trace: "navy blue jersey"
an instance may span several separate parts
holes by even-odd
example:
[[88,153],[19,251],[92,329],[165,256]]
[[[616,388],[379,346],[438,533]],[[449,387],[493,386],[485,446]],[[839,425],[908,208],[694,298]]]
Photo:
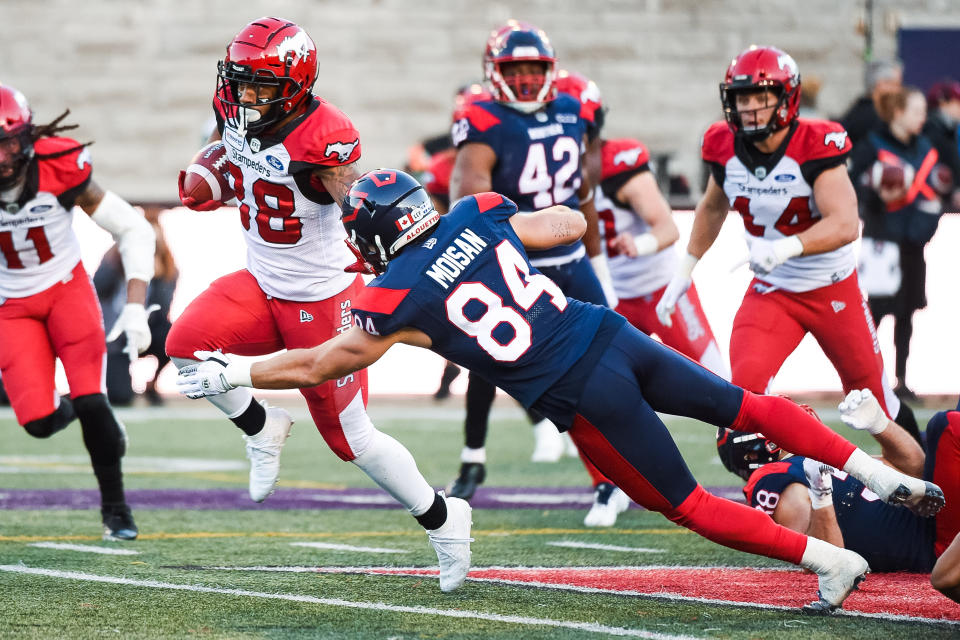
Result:
[[[842,533],[845,547],[858,553],[866,559],[873,571],[901,571],[930,572],[934,563],[933,545],[935,537],[935,518],[920,518],[905,508],[888,505],[856,479],[840,470],[833,473],[833,501],[839,527]],[[780,499],[780,495],[790,484],[798,483],[809,487],[803,468],[804,457],[796,456],[785,460],[765,465],[752,474],[744,491],[749,505],[772,515]]]
[[[581,158],[587,122],[580,116],[581,104],[577,99],[565,94],[560,94],[535,113],[524,113],[495,101],[482,101],[470,105],[452,127],[452,140],[458,146],[467,143],[482,143],[492,148],[498,158],[491,175],[491,189],[513,200],[521,211],[530,212],[560,203],[575,209],[579,207],[578,189],[581,183]],[[583,253],[582,243],[578,242],[573,245],[556,247],[546,251],[530,252],[531,261],[539,265],[542,260]]]
[[508,220],[518,211],[515,203],[495,193],[483,193],[461,199],[438,223],[428,238],[405,247],[399,256],[390,261],[386,272],[370,282],[353,306],[355,323],[370,334],[388,335],[408,326],[424,331],[432,341],[432,350],[502,388],[527,407],[570,370],[591,344],[607,309],[566,298],[557,285],[530,265],[520,241]]

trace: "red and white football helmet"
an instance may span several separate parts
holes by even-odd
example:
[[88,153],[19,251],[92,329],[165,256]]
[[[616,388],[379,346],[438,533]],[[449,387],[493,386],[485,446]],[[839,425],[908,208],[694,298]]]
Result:
[[[494,99],[525,113],[532,113],[556,97],[556,89],[554,85],[556,56],[548,38],[542,30],[526,23],[517,22],[498,29],[492,42],[488,41],[488,50],[484,55],[484,72],[489,88]],[[543,73],[504,76],[505,65],[520,62],[543,62]]]
[[15,185],[25,175],[27,167],[34,154],[33,139],[32,113],[24,95],[13,87],[0,85],[0,190],[7,189]]
[[[753,45],[733,59],[727,70],[724,81],[719,88],[724,115],[732,131],[736,134],[741,134],[750,140],[762,140],[774,132],[788,126],[797,119],[800,105],[801,79],[797,64],[790,55],[775,47]],[[773,116],[764,127],[745,129],[736,105],[736,94],[740,91],[754,91],[771,89],[779,96]]]
[[[309,98],[318,74],[317,48],[309,35],[295,23],[275,17],[264,17],[250,23],[242,29],[228,46],[225,58],[218,63],[218,84],[216,96],[222,106],[228,124],[248,133],[258,133],[299,109]],[[240,103],[239,88],[241,84],[257,87],[270,86],[279,88],[275,98],[257,101],[259,105],[271,105],[264,116]]]
[[596,83],[579,73],[565,69],[561,69],[556,73],[555,87],[558,92],[570,95],[578,99],[581,104],[581,114],[587,122],[588,130],[588,135],[591,140],[598,136],[603,126],[606,111],[599,88]]

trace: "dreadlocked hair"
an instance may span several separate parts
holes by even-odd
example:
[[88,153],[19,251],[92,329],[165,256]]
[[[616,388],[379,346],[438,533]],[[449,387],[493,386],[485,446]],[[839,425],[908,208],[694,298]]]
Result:
[[[70,110],[66,109],[62,114],[46,125],[33,125],[31,133],[32,142],[35,142],[41,138],[46,137],[52,137],[62,132],[72,130],[79,127],[75,124],[61,125],[60,123],[69,115]],[[83,143],[67,149],[48,154],[37,154],[35,158],[43,160],[53,159],[70,154],[93,144],[92,140],[91,142]]]

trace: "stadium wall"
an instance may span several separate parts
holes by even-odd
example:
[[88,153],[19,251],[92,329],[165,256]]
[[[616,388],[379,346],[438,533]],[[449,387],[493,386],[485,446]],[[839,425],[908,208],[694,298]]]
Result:
[[[39,122],[46,122],[70,107],[78,140],[96,140],[93,152],[97,181],[134,201],[174,202],[176,176],[206,136],[217,63],[231,37],[247,22],[267,12],[297,21],[308,29],[320,47],[321,68],[316,92],[341,107],[355,122],[363,137],[363,168],[402,164],[409,144],[447,128],[454,89],[480,76],[480,54],[490,28],[510,17],[536,22],[550,34],[562,63],[597,80],[611,109],[607,135],[639,137],[655,152],[672,152],[672,169],[687,175],[696,190],[699,180],[698,142],[707,125],[720,117],[717,87],[730,58],[751,43],[776,44],[794,55],[804,76],[821,78],[820,107],[824,115],[840,114],[862,89],[864,39],[856,30],[863,16],[863,1],[809,0],[604,0],[587,3],[570,0],[499,2],[403,0],[274,0],[268,4],[229,0],[3,0],[0,24],[0,81],[20,89],[29,97]],[[874,55],[895,54],[895,26],[960,26],[960,4],[954,0],[875,0]]]

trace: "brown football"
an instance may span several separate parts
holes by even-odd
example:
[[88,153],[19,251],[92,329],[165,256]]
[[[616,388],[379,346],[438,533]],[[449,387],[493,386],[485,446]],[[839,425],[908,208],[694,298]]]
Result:
[[234,197],[226,151],[222,141],[218,140],[210,143],[198,151],[185,171],[183,186],[184,195],[192,198],[199,203],[212,201],[225,202]]

